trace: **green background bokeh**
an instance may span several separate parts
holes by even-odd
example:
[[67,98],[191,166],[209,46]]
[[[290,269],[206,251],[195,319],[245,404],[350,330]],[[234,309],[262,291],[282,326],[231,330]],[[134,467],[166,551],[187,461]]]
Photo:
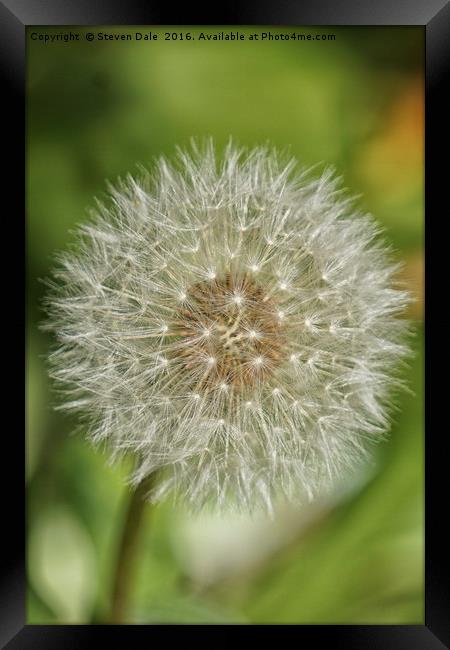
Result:
[[[158,505],[144,531],[129,614],[129,622],[423,623],[423,419],[422,352],[423,148],[423,28],[272,28],[271,33],[335,33],[335,41],[212,42],[164,40],[164,32],[211,32],[214,28],[73,28],[80,41],[45,43],[31,39],[31,33],[54,34],[64,31],[56,28],[28,29],[27,109],[27,227],[28,253],[27,436],[28,623],[89,622],[101,620],[108,601],[118,533],[128,489],[124,485],[127,466],[110,466],[102,450],[92,448],[80,434],[72,435],[76,422],[55,412],[45,365],[50,339],[39,330],[45,289],[40,279],[49,276],[55,253],[68,247],[75,225],[88,218],[87,209],[106,192],[106,181],[136,170],[139,163],[150,167],[153,156],[173,153],[175,145],[186,145],[191,136],[212,136],[220,147],[231,137],[245,146],[269,142],[286,149],[306,165],[333,164],[353,193],[360,194],[359,207],[376,215],[405,265],[403,276],[416,300],[408,316],[415,322],[414,357],[404,375],[412,392],[401,395],[388,442],[380,446],[373,466],[328,501],[279,514],[274,521],[193,519],[168,504]],[[133,33],[137,31],[159,33],[159,41],[86,42],[85,32]],[[269,28],[239,28],[240,33],[261,33]]]

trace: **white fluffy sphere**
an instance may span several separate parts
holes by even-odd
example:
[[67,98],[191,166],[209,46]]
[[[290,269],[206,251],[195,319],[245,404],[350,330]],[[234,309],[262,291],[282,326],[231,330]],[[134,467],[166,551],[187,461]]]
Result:
[[136,483],[157,470],[163,470],[152,496],[156,499],[171,491],[196,508],[232,504],[246,511],[261,505],[270,510],[277,497],[309,498],[341,476],[348,474],[389,427],[387,412],[399,362],[405,354],[406,321],[398,316],[410,298],[392,283],[397,266],[391,262],[372,217],[356,213],[329,170],[316,178],[266,147],[246,151],[230,144],[220,160],[211,142],[187,151],[179,150],[175,164],[160,158],[152,174],[144,171],[139,179],[128,178],[113,189],[107,206],[99,204],[91,223],[80,228],[77,249],[62,256],[49,302],[50,326],[59,341],[51,357],[52,374],[66,393],[65,407],[82,411],[93,441],[106,441],[114,453],[133,451],[138,462],[132,480]]

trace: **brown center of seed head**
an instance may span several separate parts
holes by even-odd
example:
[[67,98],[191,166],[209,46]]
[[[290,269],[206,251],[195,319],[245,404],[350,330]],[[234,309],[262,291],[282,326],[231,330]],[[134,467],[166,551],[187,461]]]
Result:
[[199,282],[189,288],[185,302],[172,326],[172,331],[178,338],[175,355],[192,376],[192,389],[205,391],[234,389],[242,393],[267,380],[282,360],[285,345],[283,320],[274,296],[269,295],[250,276],[227,273],[221,278]]

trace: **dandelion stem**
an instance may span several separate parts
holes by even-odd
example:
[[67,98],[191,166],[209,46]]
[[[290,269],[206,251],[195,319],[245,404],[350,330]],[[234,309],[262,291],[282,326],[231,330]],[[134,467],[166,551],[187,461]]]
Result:
[[145,517],[145,511],[149,509],[149,505],[145,498],[149,491],[153,482],[153,474],[139,484],[135,491],[131,494],[126,508],[117,555],[117,559],[113,579],[113,587],[109,620],[113,623],[119,624],[125,622],[132,587],[135,575],[136,558]]

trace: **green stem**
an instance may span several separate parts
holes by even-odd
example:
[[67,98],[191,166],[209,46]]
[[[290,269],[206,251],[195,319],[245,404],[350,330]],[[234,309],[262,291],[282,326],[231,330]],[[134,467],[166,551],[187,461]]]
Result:
[[124,518],[121,538],[118,550],[115,569],[109,622],[118,624],[125,623],[130,596],[134,580],[138,547],[144,521],[145,511],[149,505],[145,498],[151,488],[153,481],[153,476],[149,476],[146,480],[142,481],[130,496]]

